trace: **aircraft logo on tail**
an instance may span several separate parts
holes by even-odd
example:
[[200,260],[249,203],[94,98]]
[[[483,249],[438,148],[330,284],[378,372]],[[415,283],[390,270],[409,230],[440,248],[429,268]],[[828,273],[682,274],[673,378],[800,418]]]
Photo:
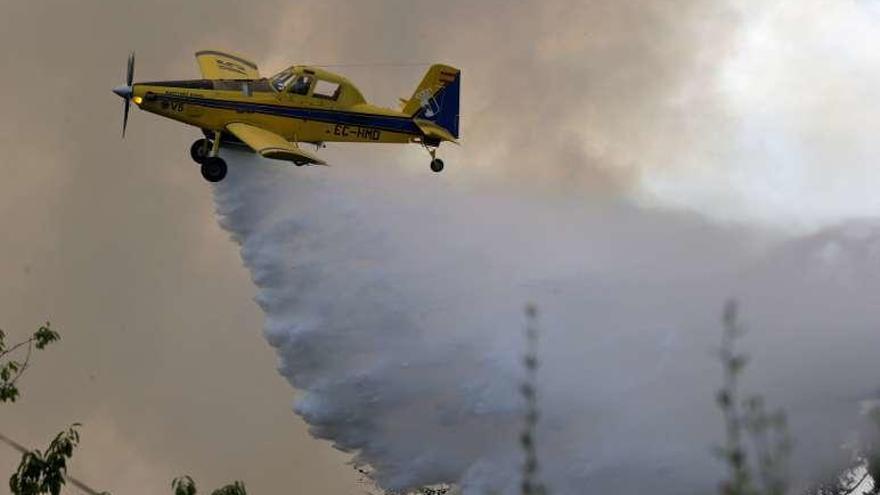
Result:
[[437,115],[440,111],[440,106],[433,95],[434,93],[429,89],[425,89],[416,95],[420,102],[421,108],[423,108],[425,112],[424,114],[426,118],[431,118]]

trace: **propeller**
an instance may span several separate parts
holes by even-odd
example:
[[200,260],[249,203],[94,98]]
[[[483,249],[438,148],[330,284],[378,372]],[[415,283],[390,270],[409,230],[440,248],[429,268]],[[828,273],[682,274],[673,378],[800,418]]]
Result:
[[124,99],[124,115],[122,136],[124,139],[126,130],[132,95],[133,91],[132,86],[134,74],[135,58],[135,53],[131,52],[128,59],[126,75],[126,84],[114,88],[113,92]]

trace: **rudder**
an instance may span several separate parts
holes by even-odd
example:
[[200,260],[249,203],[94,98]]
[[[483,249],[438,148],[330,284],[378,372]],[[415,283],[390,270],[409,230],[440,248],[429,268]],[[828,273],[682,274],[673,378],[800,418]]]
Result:
[[460,70],[447,65],[437,64],[430,67],[423,79],[411,98],[405,104],[403,112],[413,117],[433,122],[447,130],[457,139],[459,134]]

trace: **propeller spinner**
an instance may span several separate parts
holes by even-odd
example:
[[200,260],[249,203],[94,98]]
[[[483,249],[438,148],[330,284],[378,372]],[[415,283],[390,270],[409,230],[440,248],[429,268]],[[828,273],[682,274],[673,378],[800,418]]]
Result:
[[135,57],[135,53],[131,52],[128,59],[126,78],[126,84],[115,87],[112,91],[124,100],[124,114],[122,136],[124,139],[127,126],[127,122],[130,109],[131,100],[133,91],[132,86],[134,74]]

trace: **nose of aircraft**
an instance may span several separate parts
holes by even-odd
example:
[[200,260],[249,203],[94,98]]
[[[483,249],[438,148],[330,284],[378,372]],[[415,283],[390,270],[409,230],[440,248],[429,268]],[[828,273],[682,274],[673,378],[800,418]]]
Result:
[[127,85],[121,85],[116,87],[111,91],[117,95],[124,99],[129,99],[132,94],[132,87]]

